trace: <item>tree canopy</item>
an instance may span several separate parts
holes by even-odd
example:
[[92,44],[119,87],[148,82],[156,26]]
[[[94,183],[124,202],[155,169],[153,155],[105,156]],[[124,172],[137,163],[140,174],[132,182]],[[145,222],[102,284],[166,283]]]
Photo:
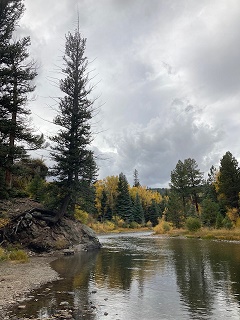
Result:
[[59,108],[59,112],[55,119],[55,124],[59,126],[59,132],[51,139],[54,143],[51,154],[55,164],[51,173],[58,178],[58,182],[62,195],[62,200],[58,218],[64,215],[68,209],[73,211],[81,192],[86,192],[86,188],[90,187],[96,178],[97,168],[94,158],[93,152],[89,148],[92,140],[90,122],[93,113],[92,102],[89,98],[92,88],[88,86],[89,79],[87,70],[88,66],[88,61],[85,55],[86,39],[82,37],[78,29],[73,34],[69,32],[66,36],[65,53],[63,58],[64,64],[62,71],[65,76],[60,82],[60,90],[64,93],[64,97],[60,99]]

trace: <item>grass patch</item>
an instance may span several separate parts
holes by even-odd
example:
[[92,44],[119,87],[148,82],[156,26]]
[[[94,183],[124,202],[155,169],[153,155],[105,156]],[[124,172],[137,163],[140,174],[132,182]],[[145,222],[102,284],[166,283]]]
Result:
[[224,228],[220,229],[216,229],[202,228],[201,229],[194,232],[191,232],[185,229],[173,229],[166,233],[172,237],[183,236],[187,238],[197,238],[213,240],[219,240],[236,241],[240,241],[240,228],[235,228],[230,230]]
[[8,259],[8,257],[4,249],[0,247],[0,261],[3,261]]
[[8,255],[9,260],[22,263],[28,262],[29,259],[27,254],[24,250],[20,250],[17,249],[10,251]]
[[24,250],[16,249],[6,250],[1,247],[0,248],[0,262],[8,260],[12,261],[17,262],[23,263],[28,262],[29,258],[27,254]]
[[7,218],[0,217],[0,228],[4,228],[9,222],[9,219]]
[[153,229],[148,227],[143,227],[137,224],[135,225],[130,224],[125,227],[121,226],[122,225],[119,226],[109,221],[107,221],[102,223],[100,222],[93,222],[88,224],[88,226],[94,230],[97,234],[112,233],[134,232],[148,231]]

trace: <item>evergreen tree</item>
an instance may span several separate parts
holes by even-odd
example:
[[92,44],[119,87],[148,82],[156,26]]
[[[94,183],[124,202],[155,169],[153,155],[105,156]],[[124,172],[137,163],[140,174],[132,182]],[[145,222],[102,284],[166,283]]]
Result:
[[29,60],[28,48],[30,44],[30,37],[25,37],[14,42],[11,38],[17,22],[24,10],[22,1],[10,1],[3,0],[0,5],[0,85],[1,89],[0,102],[0,159],[1,171],[5,173],[5,183],[8,188],[12,188],[12,177],[13,167],[15,160],[23,157],[26,153],[26,149],[36,149],[40,148],[43,142],[43,136],[34,135],[32,129],[29,125],[27,116],[31,113],[27,106],[28,94],[32,92],[35,88],[32,82],[37,75],[34,62]]
[[209,227],[213,226],[214,227],[216,225],[218,213],[219,213],[219,204],[213,201],[209,198],[207,198],[203,200],[202,205],[202,209],[201,218],[203,225],[205,225]]
[[138,175],[138,172],[135,168],[134,173],[133,175],[134,179],[133,187],[137,187],[141,186],[140,183]]
[[107,204],[105,214],[105,219],[111,221],[113,217],[112,209],[111,208],[109,205],[110,204]]
[[205,183],[204,188],[204,197],[210,199],[215,202],[217,202],[217,192],[216,188],[217,180],[217,169],[213,166],[211,166],[210,171],[208,174],[208,177]]
[[203,173],[199,170],[196,162],[194,159],[188,158],[183,162],[179,160],[177,164],[175,169],[171,173],[171,184],[170,182],[171,189],[175,192],[181,197],[185,213],[186,214],[187,207],[186,207],[188,198],[192,200],[198,213],[199,209],[199,204],[198,206],[199,201],[198,197],[203,181]]
[[199,211],[199,207],[198,202],[199,204],[199,199],[198,195],[200,191],[200,189],[203,183],[203,174],[198,168],[198,166],[195,160],[190,158],[189,158],[184,161],[184,165],[186,168],[188,180],[188,184],[189,194],[191,194],[196,210],[197,214]]
[[92,141],[90,123],[93,113],[92,107],[93,103],[89,98],[92,88],[88,88],[88,82],[89,82],[87,70],[88,66],[88,61],[85,56],[86,38],[82,37],[78,29],[74,33],[70,33],[66,36],[65,53],[63,60],[65,65],[62,71],[65,75],[65,79],[60,81],[60,90],[66,95],[60,99],[59,108],[59,113],[55,119],[55,123],[61,127],[57,135],[52,138],[55,143],[51,154],[55,162],[52,174],[58,177],[58,184],[62,193],[62,199],[60,209],[56,219],[60,219],[65,214],[68,208],[72,213],[80,193],[83,197],[87,194],[86,189],[91,187],[96,177],[97,171],[97,167],[94,158],[93,152],[89,150],[90,145]]
[[188,181],[188,176],[187,169],[183,162],[180,160],[179,160],[174,170],[172,171],[171,172],[171,182],[170,184],[171,190],[175,192],[181,197],[184,210],[186,209],[186,204],[187,198],[189,194]]
[[134,221],[138,223],[139,224],[144,224],[145,221],[144,216],[144,212],[140,197],[139,198],[139,194],[137,193],[134,201],[133,216]]
[[166,213],[166,221],[172,222],[173,224],[176,228],[180,228],[182,225],[184,214],[183,205],[179,196],[176,192],[172,191],[169,196],[169,200],[168,200],[166,208],[167,208]]
[[155,200],[153,199],[152,198],[151,204],[148,208],[147,213],[147,218],[146,220],[151,222],[153,227],[157,225],[158,223],[158,219],[160,216],[160,211],[158,206]]
[[125,175],[121,172],[119,175],[117,191],[116,205],[115,209],[118,216],[122,219],[128,223],[132,221],[133,221],[133,206],[130,195],[128,182]]
[[104,189],[102,193],[101,204],[101,216],[100,214],[99,219],[102,223],[104,221],[106,217],[105,217],[107,209],[107,194],[105,190]]
[[240,171],[237,160],[236,160],[230,152],[226,152],[226,153],[223,157],[220,162],[220,173],[218,179],[218,193],[223,196],[222,197],[225,206],[239,208],[239,203],[240,181]]
[[0,62],[1,64],[1,60],[4,58],[5,46],[7,46],[9,42],[9,41],[12,37],[13,32],[15,29],[16,25],[24,11],[24,6],[22,0],[1,0],[0,3],[0,57]]

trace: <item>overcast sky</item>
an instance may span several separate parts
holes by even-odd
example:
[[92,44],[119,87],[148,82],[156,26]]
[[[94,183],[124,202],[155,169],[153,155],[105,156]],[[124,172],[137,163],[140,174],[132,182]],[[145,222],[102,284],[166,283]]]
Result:
[[[62,77],[58,71],[62,64],[66,33],[73,32],[77,25],[78,13],[81,34],[87,38],[86,55],[90,62],[89,68],[93,77],[92,84],[96,84],[92,98],[99,96],[95,106],[101,108],[93,123],[93,132],[96,133],[93,147],[98,155],[106,160],[99,160],[99,179],[123,172],[132,184],[134,168],[138,170],[140,183],[149,187],[168,186],[171,172],[179,160],[194,158],[203,172],[207,173],[212,165],[218,166],[221,158],[228,150],[240,161],[240,27],[240,0],[39,0],[25,0],[26,10],[20,22],[19,35],[30,35],[32,43],[31,55],[38,63],[38,75],[36,82],[35,101],[30,104],[32,112],[33,124],[48,137],[57,129],[50,123],[55,115],[56,104],[53,98],[60,96],[60,91],[50,79]],[[38,151],[34,156],[41,156],[49,162],[46,152]]]

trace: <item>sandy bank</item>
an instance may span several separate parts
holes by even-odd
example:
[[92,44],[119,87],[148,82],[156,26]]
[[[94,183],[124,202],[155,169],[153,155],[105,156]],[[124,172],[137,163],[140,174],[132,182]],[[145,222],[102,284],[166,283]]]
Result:
[[22,263],[4,262],[0,262],[0,320],[6,319],[6,309],[12,305],[16,303],[21,303],[24,299],[27,293],[39,287],[44,284],[58,279],[59,277],[57,273],[50,266],[50,262],[57,258],[54,257],[31,257],[29,262],[21,264]]

